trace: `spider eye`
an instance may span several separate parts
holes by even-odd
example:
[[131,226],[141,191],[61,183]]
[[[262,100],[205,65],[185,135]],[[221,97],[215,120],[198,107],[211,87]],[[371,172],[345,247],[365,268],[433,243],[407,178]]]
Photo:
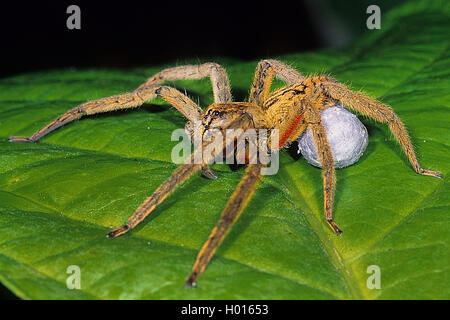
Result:
[[213,116],[218,116],[216,117],[220,116],[221,113],[219,111],[215,110],[214,112],[213,110],[213,114],[212,112]]

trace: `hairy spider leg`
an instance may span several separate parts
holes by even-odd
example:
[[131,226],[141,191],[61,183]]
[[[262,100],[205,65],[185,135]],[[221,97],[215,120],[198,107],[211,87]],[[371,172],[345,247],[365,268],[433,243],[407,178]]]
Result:
[[314,105],[314,102],[310,101],[310,102],[305,103],[305,119],[308,124],[307,128],[310,128],[312,131],[314,142],[318,151],[318,157],[322,167],[323,188],[324,200],[324,213],[326,221],[335,233],[339,235],[343,233],[333,220],[333,207],[336,184],[336,176],[333,155],[329,144],[327,138],[325,129],[322,124],[320,113],[320,105]]
[[208,239],[198,254],[191,273],[187,279],[185,286],[187,288],[195,287],[197,278],[205,269],[209,263],[217,248],[222,242],[228,233],[231,227],[236,221],[256,190],[257,185],[261,178],[261,170],[264,165],[260,164],[250,164],[246,169],[245,173],[226,205],[222,213],[219,221],[213,229]]
[[[212,231],[206,243],[204,244],[197,257],[191,273],[188,278],[185,284],[186,288],[195,287],[198,276],[204,271],[211,259],[216,249],[222,242],[232,226],[237,220],[241,213],[252,197],[261,178],[261,169],[266,165],[260,164],[249,164],[243,177],[227,203],[221,215],[221,218]],[[301,134],[302,130],[305,130],[306,126],[303,122],[303,114],[298,114],[290,121],[282,131],[277,151],[268,146],[273,150],[270,152],[278,152],[286,143],[292,135],[297,135]],[[269,140],[273,141],[274,134],[272,133]]]
[[296,83],[301,83],[305,79],[301,73],[277,60],[272,60],[263,60],[258,63],[255,74],[250,93],[249,102],[262,106],[264,102],[269,96],[271,86],[274,76],[285,82],[289,85]]
[[178,167],[168,179],[156,189],[152,196],[148,198],[138,207],[136,211],[129,219],[126,224],[113,230],[107,234],[107,238],[115,238],[127,232],[136,226],[147,217],[146,216],[152,212],[157,205],[164,201],[176,188],[178,186],[184,182],[196,172],[201,169],[201,164],[183,164]]
[[415,154],[414,149],[405,126],[390,106],[377,101],[362,93],[352,91],[346,86],[336,82],[330,81],[322,84],[327,93],[333,98],[339,100],[345,105],[352,109],[381,123],[388,124],[389,128],[401,146],[408,158],[414,170],[419,174],[441,178],[442,176],[439,171],[435,171],[423,169],[420,165]]
[[215,103],[223,103],[232,101],[230,83],[226,72],[223,67],[216,63],[209,62],[199,65],[188,65],[165,69],[151,77],[138,88],[142,88],[150,85],[159,84],[165,81],[171,81],[185,79],[199,79],[207,77],[210,77],[211,80]]
[[[211,62],[200,64],[201,65],[187,65],[164,69],[148,79],[145,83],[138,87],[137,89],[158,84],[161,84],[166,81],[172,81],[186,79],[201,79],[209,76],[212,85],[214,100],[215,103],[226,103],[232,101],[231,88],[226,70],[221,65]],[[202,168],[202,175],[207,178],[213,180],[218,178],[217,174],[205,164]],[[193,121],[191,120],[186,124],[186,128],[193,130]]]
[[[116,110],[139,107],[147,100],[153,99],[153,97],[143,98],[142,91],[147,91],[148,87],[157,89],[159,85],[166,81],[171,81],[185,79],[200,79],[206,77],[210,77],[213,89],[214,99],[216,103],[227,102],[231,102],[231,90],[227,74],[224,68],[215,63],[206,63],[199,65],[188,65],[165,69],[153,76],[131,93],[90,101],[70,110],[47,125],[35,133],[30,137],[10,137],[9,141],[14,142],[22,141],[35,142],[47,134],[61,126],[78,119],[85,115],[107,112],[112,110]],[[160,96],[167,101],[172,104],[184,115],[189,119],[188,127],[194,122],[198,120],[203,111],[188,98],[177,91],[173,91],[170,98],[170,92],[165,96],[163,92]],[[217,179],[217,174],[206,165],[202,166],[202,175],[209,179]]]
[[[138,88],[144,88],[144,87],[162,83],[165,81],[172,81],[184,79],[201,79],[209,76],[212,85],[214,100],[215,103],[226,103],[232,101],[231,89],[226,70],[220,65],[216,63],[209,62],[198,65],[187,65],[164,69],[148,79],[145,83],[144,83]],[[207,178],[213,180],[218,178],[217,174],[205,164],[202,168],[202,175]],[[189,131],[194,130],[194,125],[192,120],[186,124],[186,128],[189,128]]]
[[[126,224],[113,230],[107,234],[107,238],[115,238],[127,232],[135,227],[141,222],[165,199],[181,184],[187,180],[192,175],[214,159],[215,155],[214,151],[220,148],[223,150],[228,150],[235,144],[235,139],[239,139],[244,133],[242,130],[234,136],[230,138],[225,136],[225,145],[222,140],[203,141],[202,148],[195,149],[190,158],[190,164],[184,164],[179,166],[166,181],[161,184],[153,194],[149,197],[137,208],[135,212],[128,220]],[[231,123],[229,128],[239,128],[242,122],[241,118]],[[202,152],[207,148],[208,148],[214,152],[207,154]],[[194,162],[198,159],[202,159],[202,163],[198,164]],[[218,144],[219,148],[214,147],[210,149],[212,144]]]
[[199,120],[202,113],[202,109],[196,105],[193,101],[176,89],[166,86],[155,85],[138,89],[132,92],[91,101],[82,104],[70,110],[42,128],[29,137],[10,137],[9,141],[13,142],[20,141],[24,141],[35,142],[54,130],[85,115],[90,115],[117,110],[140,107],[145,102],[153,99],[159,96],[172,105],[191,121],[195,121]]
[[91,101],[82,104],[70,110],[42,128],[29,137],[19,137],[13,136],[9,138],[9,142],[17,142],[22,141],[35,142],[52,131],[83,116],[123,109],[134,108],[141,106],[146,101],[151,100],[159,96],[170,103],[191,121],[198,121],[204,111],[191,100],[176,89],[165,86],[160,86],[160,84],[167,80],[198,79],[209,76],[211,79],[215,102],[227,102],[231,101],[231,94],[230,87],[227,75],[223,67],[215,63],[206,63],[201,65],[190,65],[166,69],[149,78],[147,81],[132,92]]

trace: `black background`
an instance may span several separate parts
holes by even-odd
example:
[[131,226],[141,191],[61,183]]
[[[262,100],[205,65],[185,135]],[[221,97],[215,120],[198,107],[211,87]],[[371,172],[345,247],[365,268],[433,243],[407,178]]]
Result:
[[[51,68],[72,67],[134,67],[144,65],[152,65],[186,59],[199,59],[211,57],[230,57],[246,59],[274,56],[285,53],[316,49],[322,46],[312,25],[311,17],[303,0],[278,4],[274,1],[266,4],[241,1],[212,1],[203,3],[192,1],[142,1],[128,0],[118,2],[95,1],[15,2],[1,5],[0,27],[2,52],[0,76]],[[81,10],[81,30],[69,30],[66,26],[66,20],[71,15],[65,12],[70,4],[77,4]]]
[[[58,1],[2,2],[0,6],[0,41],[1,45],[0,68],[0,77],[39,70],[74,67],[81,68],[126,68],[153,65],[199,59],[203,60],[224,57],[255,60],[285,54],[346,45],[354,38],[367,30],[365,23],[367,18],[366,9],[368,5],[373,4],[374,0],[356,0],[352,1],[338,0],[256,1],[235,0],[199,2],[193,1],[157,1],[151,0],[97,1],[64,0]],[[66,21],[70,15],[65,11],[73,3],[81,8],[81,30],[69,30],[66,26]],[[383,13],[405,0],[376,0],[376,4],[380,6]]]

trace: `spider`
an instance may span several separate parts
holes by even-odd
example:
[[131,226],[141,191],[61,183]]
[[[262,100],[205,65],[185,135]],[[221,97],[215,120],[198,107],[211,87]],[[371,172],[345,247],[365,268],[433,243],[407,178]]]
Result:
[[[333,203],[336,181],[333,157],[320,116],[320,110],[341,103],[359,113],[382,123],[388,124],[391,131],[400,144],[415,171],[419,174],[441,178],[440,172],[423,169],[418,162],[407,132],[402,122],[390,107],[360,92],[351,91],[347,86],[326,75],[306,77],[294,69],[277,60],[263,60],[258,63],[251,88],[248,102],[232,102],[230,85],[225,69],[216,63],[206,63],[199,65],[188,65],[165,69],[153,76],[132,92],[86,102],[68,111],[29,137],[10,137],[9,141],[22,141],[35,142],[57,128],[84,116],[116,110],[140,107],[145,102],[159,96],[174,107],[188,119],[186,130],[191,134],[198,129],[202,135],[211,128],[217,129],[223,132],[227,129],[235,129],[264,128],[270,130],[277,129],[279,136],[278,150],[297,139],[307,129],[311,129],[322,167],[324,215],[327,223],[336,234],[340,235],[342,231],[333,220]],[[251,198],[261,177],[261,170],[265,165],[258,162],[248,165],[243,176],[222,212],[220,219],[198,254],[185,286],[189,288],[195,286],[198,277],[205,269],[216,250]],[[137,209],[124,225],[113,230],[107,234],[107,238],[115,238],[133,229],[181,184],[195,173],[201,171],[206,178],[214,179],[218,177],[209,167],[210,159],[204,159],[201,163],[181,164],[166,181],[161,184]],[[198,79],[207,77],[211,80],[214,98],[214,103],[207,108],[205,112],[187,96],[174,88],[161,85],[165,81],[188,79]],[[269,91],[275,76],[288,85],[273,92]],[[226,146],[230,145],[234,141],[225,140]]]

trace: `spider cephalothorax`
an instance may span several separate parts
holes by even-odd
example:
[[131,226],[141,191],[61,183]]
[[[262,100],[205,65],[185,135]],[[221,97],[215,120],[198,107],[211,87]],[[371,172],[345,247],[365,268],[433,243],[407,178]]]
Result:
[[[388,124],[391,131],[402,147],[415,171],[419,174],[440,177],[440,172],[422,169],[418,162],[406,130],[402,122],[390,107],[360,92],[353,92],[346,86],[325,75],[306,78],[294,69],[276,60],[263,60],[258,64],[250,93],[249,102],[232,102],[230,86],[226,72],[220,65],[213,63],[184,66],[166,69],[153,76],[131,93],[90,101],[72,109],[27,138],[11,136],[10,141],[26,141],[35,142],[55,129],[82,116],[122,109],[138,107],[147,101],[159,96],[175,107],[189,120],[185,128],[193,137],[197,132],[204,138],[208,135],[209,130],[216,129],[223,133],[230,129],[265,129],[271,133],[277,133],[278,141],[269,148],[274,152],[296,139],[307,129],[311,129],[323,171],[324,213],[327,222],[336,234],[343,233],[332,219],[333,201],[336,181],[333,157],[321,120],[320,111],[340,103],[379,122]],[[186,284],[187,288],[195,285],[198,275],[202,273],[229,230],[244,208],[255,190],[265,164],[261,162],[250,162],[241,181],[226,205],[219,221],[199,253]],[[214,154],[210,157],[180,165],[170,177],[149,197],[141,204],[129,219],[126,224],[108,233],[108,237],[114,238],[128,231],[137,225],[179,185],[185,181],[195,172],[200,171],[208,178],[215,179],[216,175],[208,166]],[[215,101],[205,112],[185,95],[173,88],[161,85],[165,80],[196,79],[210,77]],[[270,93],[270,87],[275,76],[285,82],[287,86]],[[223,150],[234,144],[235,137],[230,139],[224,134]],[[211,142],[205,138],[201,144],[207,147]],[[196,148],[191,156],[192,161],[198,153]]]

